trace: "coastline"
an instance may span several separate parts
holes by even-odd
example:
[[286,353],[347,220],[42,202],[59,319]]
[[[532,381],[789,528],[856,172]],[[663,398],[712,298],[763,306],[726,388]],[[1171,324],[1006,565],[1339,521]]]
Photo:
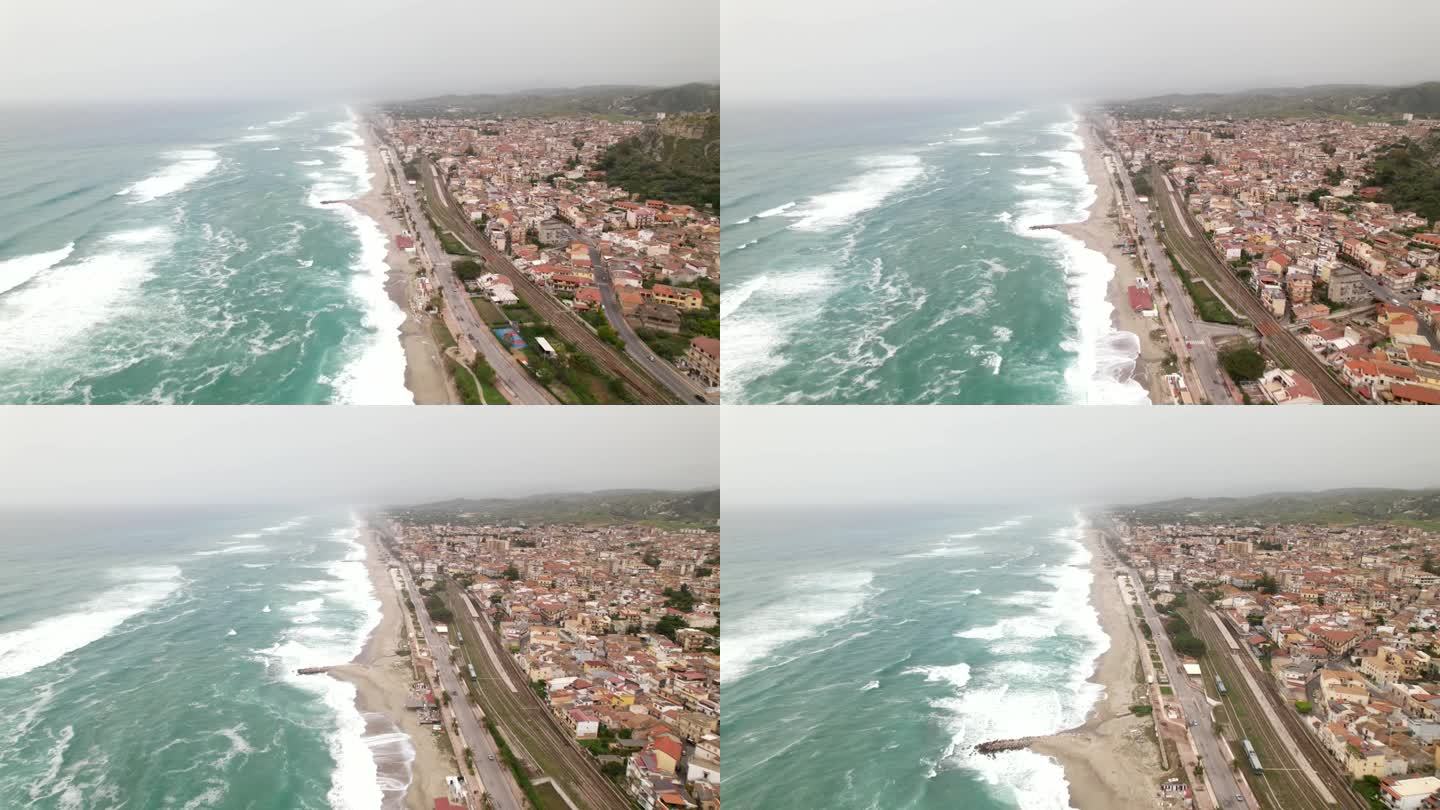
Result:
[[374,134],[368,124],[362,122],[359,129],[372,178],[369,191],[359,197],[344,202],[378,225],[386,240],[386,262],[390,269],[386,274],[385,291],[406,316],[398,335],[406,360],[405,386],[412,393],[415,404],[452,404],[458,400],[453,396],[443,360],[434,344],[428,325],[428,316],[413,311],[409,299],[416,272],[409,256],[396,245],[396,236],[407,232],[392,212],[386,193],[390,182]]
[[1033,740],[1029,748],[1060,762],[1069,786],[1071,805],[1082,810],[1114,808],[1160,808],[1155,788],[1161,777],[1156,743],[1149,737],[1150,720],[1131,715],[1128,707],[1145,699],[1136,697],[1141,687],[1138,675],[1140,645],[1116,581],[1114,568],[1107,562],[1096,530],[1086,527],[1083,542],[1092,555],[1091,599],[1111,646],[1097,659],[1095,671],[1090,680],[1103,686],[1105,692],[1080,727]]
[[405,643],[405,612],[373,532],[367,527],[360,532],[366,552],[365,564],[381,609],[381,620],[366,641],[362,651],[351,663],[328,670],[330,675],[356,687],[355,705],[365,721],[366,742],[376,760],[377,773],[384,790],[383,809],[429,810],[434,797],[448,796],[446,776],[454,773],[447,756],[439,747],[430,728],[419,725],[414,712],[406,708],[414,678],[409,657],[397,655],[395,650]]
[[1096,189],[1096,196],[1084,221],[1054,226],[1062,233],[1079,240],[1088,248],[1102,254],[1115,270],[1106,286],[1106,299],[1112,306],[1111,326],[1116,330],[1134,335],[1138,340],[1140,348],[1132,378],[1145,388],[1152,403],[1168,403],[1163,365],[1169,350],[1167,344],[1157,333],[1160,321],[1142,316],[1130,307],[1127,289],[1133,279],[1142,275],[1139,264],[1134,257],[1123,253],[1114,245],[1120,239],[1120,231],[1113,221],[1118,195],[1096,144],[1096,138],[1089,124],[1082,124],[1075,133],[1084,144],[1080,152],[1089,181]]

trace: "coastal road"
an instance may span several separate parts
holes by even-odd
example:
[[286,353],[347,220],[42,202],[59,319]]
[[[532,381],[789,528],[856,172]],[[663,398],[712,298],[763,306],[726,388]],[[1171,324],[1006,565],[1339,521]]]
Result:
[[677,400],[668,390],[628,361],[615,347],[599,338],[594,331],[567,306],[514,266],[510,259],[497,251],[460,212],[460,207],[439,177],[433,162],[427,159],[422,162],[422,175],[430,198],[438,201],[431,210],[436,220],[482,258],[488,271],[502,273],[511,279],[515,293],[529,309],[548,323],[566,343],[592,358],[601,369],[618,378],[634,393],[642,404],[672,404]]
[[[597,761],[587,752],[583,751],[530,687],[530,681],[506,651],[506,645],[486,620],[474,621],[459,587],[451,587],[450,603],[456,622],[464,626],[467,649],[474,651],[470,657],[479,677],[476,682],[482,707],[490,719],[497,724],[507,742],[518,755],[533,762],[559,785],[570,798],[584,810],[629,810],[633,803],[599,769]],[[489,656],[479,642],[483,638],[498,654]]]
[[1287,366],[1311,381],[1325,404],[1362,404],[1359,398],[1345,386],[1317,356],[1279,321],[1221,260],[1204,236],[1203,229],[1193,222],[1183,200],[1158,167],[1151,167],[1151,182],[1168,238],[1174,247],[1177,259],[1199,278],[1204,279],[1232,310],[1245,316],[1259,330],[1263,347],[1280,363]]
[[[1174,694],[1174,702],[1180,706],[1185,719],[1199,723],[1189,729],[1204,768],[1204,777],[1212,789],[1211,801],[1223,808],[1236,808],[1249,806],[1235,801],[1236,795],[1243,795],[1236,774],[1231,770],[1228,749],[1214,729],[1207,695],[1185,675],[1178,656],[1174,651],[1159,615],[1144,592],[1137,592],[1137,600],[1140,604],[1145,622],[1150,628]],[[1145,582],[1130,565],[1121,564],[1120,568],[1137,584]]]
[[1150,222],[1150,213],[1144,203],[1140,202],[1128,174],[1121,170],[1114,173],[1119,175],[1124,201],[1129,207],[1132,218],[1149,262],[1161,284],[1167,300],[1174,302],[1168,311],[1181,339],[1186,345],[1193,372],[1188,376],[1191,386],[1198,384],[1208,403],[1221,404],[1234,402],[1220,374],[1217,354],[1194,309],[1194,305],[1167,259]]
[[434,280],[441,292],[443,301],[472,344],[477,347],[487,363],[495,372],[496,387],[514,404],[557,404],[555,398],[526,371],[479,318],[470,299],[453,270],[449,256],[441,248],[437,236],[424,216],[414,189],[399,173],[398,162],[389,146],[382,140],[382,147],[393,157],[387,164],[392,185],[397,188],[419,240],[419,245],[431,267]]
[[627,355],[655,379],[662,383],[679,399],[684,402],[707,400],[707,392],[695,381],[682,373],[667,361],[658,357],[638,335],[626,319],[614,288],[609,269],[604,265],[598,247],[593,239],[581,236],[572,230],[576,238],[589,246],[596,282],[601,295],[603,311],[609,323],[617,332],[625,344]]
[[[515,795],[493,742],[478,720],[454,665],[450,662],[449,643],[435,629],[421,596],[406,566],[400,565],[399,569],[421,626],[422,633],[436,664],[436,671],[442,687],[450,696],[450,709],[458,724],[462,738],[472,751],[475,773],[479,778],[493,807],[497,810],[522,810],[523,803]],[[464,767],[463,752],[456,752],[456,757]]]

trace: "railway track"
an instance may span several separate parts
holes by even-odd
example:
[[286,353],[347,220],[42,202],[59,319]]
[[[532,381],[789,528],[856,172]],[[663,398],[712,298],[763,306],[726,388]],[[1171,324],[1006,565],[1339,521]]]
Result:
[[1160,199],[1159,206],[1161,215],[1166,224],[1165,241],[1174,247],[1178,259],[1187,264],[1220,294],[1229,307],[1247,317],[1260,333],[1264,349],[1284,364],[1302,374],[1313,383],[1325,404],[1362,404],[1361,400],[1332,374],[1330,369],[1278,321],[1223,263],[1203,236],[1204,230],[1193,220],[1177,192],[1171,189],[1164,174],[1156,167],[1151,167],[1152,186]]
[[562,339],[594,360],[601,369],[622,381],[643,404],[673,404],[677,401],[666,388],[636,368],[612,346],[598,337],[574,312],[516,268],[510,260],[490,245],[473,225],[457,213],[461,209],[437,175],[434,165],[428,159],[423,162],[424,179],[441,199],[442,204],[430,206],[430,213],[468,246],[473,246],[489,269],[506,274],[513,282],[514,291],[524,304],[553,327]]

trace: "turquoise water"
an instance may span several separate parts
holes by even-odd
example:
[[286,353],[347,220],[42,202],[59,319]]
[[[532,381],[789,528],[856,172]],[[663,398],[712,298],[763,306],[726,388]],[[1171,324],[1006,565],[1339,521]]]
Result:
[[0,402],[359,403],[406,402],[403,355],[394,331],[404,315],[383,293],[385,241],[376,224],[345,206],[322,206],[321,200],[351,198],[370,188],[369,169],[353,115],[343,108],[191,107],[4,110],[0,115],[0,347]]
[[377,762],[409,763],[414,751],[394,734],[370,733],[354,704],[354,688],[326,676],[296,676],[295,667],[348,662],[379,618],[355,518],[345,514],[283,512],[234,514],[170,511],[0,515],[0,704],[0,806],[41,808],[379,808],[386,786],[377,777]]
[[972,750],[984,740],[1050,733],[1081,724],[1102,690],[1088,680],[1108,643],[1088,596],[1093,578],[1075,514],[1050,512],[818,509],[726,509],[724,598],[726,614],[722,667],[728,761],[722,789],[731,808],[824,807],[839,810],[1002,810],[1059,810],[1070,807],[1064,773],[1055,761],[1027,750],[987,757]]
[[1139,348],[1136,336],[1114,331],[1104,289],[1114,270],[1103,255],[1053,230],[1031,231],[1030,225],[1082,221],[1096,196],[1081,159],[1075,112],[1064,105],[1013,105],[942,108],[728,110],[722,163],[723,393],[727,403],[1104,403],[1145,401],[1145,390],[1129,380]]

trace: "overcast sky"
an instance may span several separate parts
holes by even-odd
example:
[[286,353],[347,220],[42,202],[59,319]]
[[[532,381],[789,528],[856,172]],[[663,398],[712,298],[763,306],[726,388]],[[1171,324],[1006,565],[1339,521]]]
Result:
[[1364,486],[1409,488],[1440,487],[1440,436],[1434,413],[1423,408],[1293,407],[1249,408],[945,407],[747,407],[727,407],[723,416],[722,487],[724,505],[782,504],[999,504],[1043,501],[1077,505]]
[[1435,37],[1440,28],[1440,4],[1432,0],[1212,0],[1197,2],[1138,0],[1026,0],[1022,2],[935,2],[931,0],[725,0],[722,11],[724,97],[727,104],[790,100],[858,100],[878,98],[1039,99],[1088,100],[1103,97],[1319,83],[1401,83],[1440,79]]
[[694,489],[718,484],[718,413],[707,408],[406,408],[346,407],[16,407],[0,408],[0,507],[58,505],[152,505],[346,502],[367,505],[416,502],[457,497],[490,497],[621,488]]
[[719,75],[718,0],[629,0],[607,3],[579,0],[490,3],[465,0],[127,0],[121,2],[0,0],[0,101],[261,98],[369,101],[457,92],[483,92],[594,84],[669,85],[692,81],[714,81]]

